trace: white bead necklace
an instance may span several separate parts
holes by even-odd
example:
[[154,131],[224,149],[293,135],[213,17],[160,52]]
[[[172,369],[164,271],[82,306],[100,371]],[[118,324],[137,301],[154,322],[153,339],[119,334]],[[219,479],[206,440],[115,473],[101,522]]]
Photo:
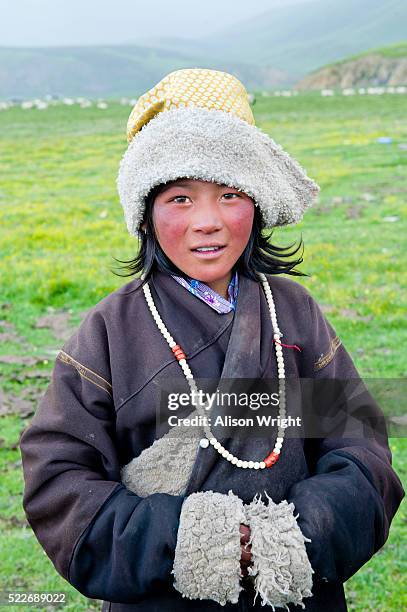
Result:
[[[205,438],[201,439],[200,444],[201,448],[207,448],[210,444],[227,460],[237,467],[256,470],[271,467],[279,458],[284,438],[285,429],[279,425],[276,440],[273,451],[261,461],[250,461],[242,460],[230,453],[216,438],[212,433],[208,425],[204,425]],[[279,422],[286,417],[285,376],[285,371],[282,347],[279,340],[283,335],[280,331],[278,325],[273,297],[269,284],[264,274],[258,273],[265,293],[274,332],[273,336],[276,355],[279,383]],[[191,370],[186,360],[186,356],[182,349],[175,341],[169,332],[159,314],[154,303],[148,283],[143,285],[144,294],[149,308],[158,328],[167,342],[179,364],[186,378],[192,393],[198,394],[198,390]]]

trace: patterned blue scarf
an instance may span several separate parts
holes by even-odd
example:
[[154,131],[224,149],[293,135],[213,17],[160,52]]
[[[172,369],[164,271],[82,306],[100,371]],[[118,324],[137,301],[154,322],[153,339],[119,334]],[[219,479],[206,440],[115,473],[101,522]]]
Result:
[[225,314],[236,308],[238,289],[238,274],[236,271],[228,286],[228,293],[229,299],[227,300],[205,284],[197,280],[190,278],[186,279],[175,275],[171,275],[174,279],[191,293],[203,301],[220,314]]

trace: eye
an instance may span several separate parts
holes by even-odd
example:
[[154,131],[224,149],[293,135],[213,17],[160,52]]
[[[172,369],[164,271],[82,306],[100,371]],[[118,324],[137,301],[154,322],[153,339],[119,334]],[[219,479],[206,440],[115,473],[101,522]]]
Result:
[[[175,197],[171,200],[169,201],[174,201],[174,202],[182,204],[185,203],[186,198],[187,199],[189,199],[188,196],[180,195]],[[178,201],[180,200],[184,200],[184,201]]]
[[[227,193],[222,196],[224,197],[231,196],[240,197],[239,194],[231,192],[229,193]],[[226,198],[229,199],[231,198]]]

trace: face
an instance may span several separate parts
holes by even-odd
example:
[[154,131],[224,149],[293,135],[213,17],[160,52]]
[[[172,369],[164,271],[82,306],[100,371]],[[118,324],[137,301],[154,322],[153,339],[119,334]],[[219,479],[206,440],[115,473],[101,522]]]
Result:
[[228,284],[231,278],[231,271],[247,245],[252,229],[254,214],[254,202],[249,196],[236,189],[214,183],[191,179],[182,179],[165,184],[155,199],[153,206],[153,219],[156,235],[161,248],[172,262],[187,275],[203,282],[222,295],[226,296]]

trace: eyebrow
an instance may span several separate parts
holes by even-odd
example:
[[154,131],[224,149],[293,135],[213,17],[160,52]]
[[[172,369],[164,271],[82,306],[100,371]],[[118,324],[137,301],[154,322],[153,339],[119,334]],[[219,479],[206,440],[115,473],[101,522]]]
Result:
[[191,185],[187,183],[181,182],[177,183],[169,184],[165,184],[160,191],[161,193],[171,188],[183,187],[187,188],[191,188]]
[[[183,182],[176,182],[178,183],[169,184],[165,184],[162,188],[159,193],[163,193],[170,189],[170,188],[174,188],[181,187],[191,189],[193,188],[193,185]],[[229,188],[238,190],[239,189],[233,187],[229,187],[226,185],[219,185],[219,187],[224,188]]]

